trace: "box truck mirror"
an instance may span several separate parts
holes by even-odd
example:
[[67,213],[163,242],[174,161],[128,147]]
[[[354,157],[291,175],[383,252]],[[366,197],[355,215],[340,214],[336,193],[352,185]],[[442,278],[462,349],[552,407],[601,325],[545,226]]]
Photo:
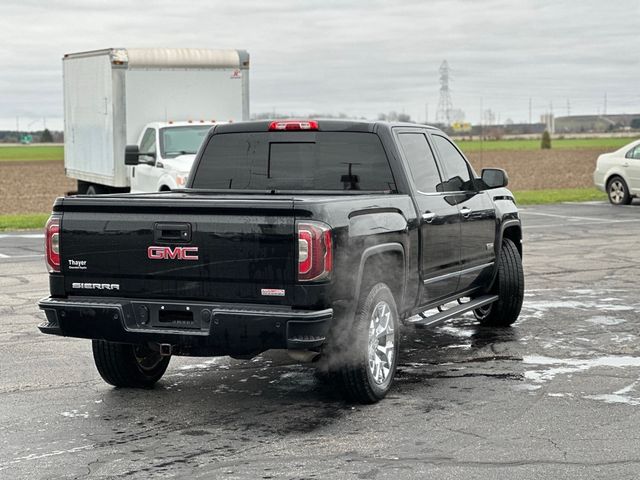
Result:
[[136,165],[140,164],[139,159],[140,154],[138,145],[127,145],[125,148],[125,165]]
[[[138,145],[130,145],[125,147],[125,165],[129,165],[133,166],[141,164],[148,164],[152,165],[155,163],[156,153],[154,152],[140,152]],[[151,158],[147,158],[140,160],[140,156]]]

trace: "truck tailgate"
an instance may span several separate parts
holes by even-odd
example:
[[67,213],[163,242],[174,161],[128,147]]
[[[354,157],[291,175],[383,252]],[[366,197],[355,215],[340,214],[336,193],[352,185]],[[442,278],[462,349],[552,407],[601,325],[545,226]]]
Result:
[[167,299],[174,298],[214,301],[261,303],[287,303],[295,278],[295,221],[292,198],[247,196],[227,197],[180,195],[176,194],[149,196],[75,197],[64,199],[61,235],[61,268],[67,294]]

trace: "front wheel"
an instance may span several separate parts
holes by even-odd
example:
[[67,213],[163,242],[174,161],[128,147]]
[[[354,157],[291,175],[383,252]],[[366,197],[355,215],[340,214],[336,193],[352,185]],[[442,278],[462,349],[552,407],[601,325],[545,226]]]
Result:
[[474,314],[482,325],[497,327],[507,327],[514,323],[518,318],[524,298],[524,276],[521,257],[514,242],[509,239],[504,239],[502,245],[498,260],[498,274],[491,293],[498,295],[498,301],[474,310]]
[[378,283],[360,297],[350,336],[350,342],[333,355],[343,356],[339,361],[340,366],[336,373],[348,398],[361,403],[374,403],[384,398],[391,386],[395,374],[399,349],[399,319],[396,305],[392,292],[386,284]]
[[614,177],[608,181],[607,186],[607,192],[610,203],[614,205],[626,205],[630,204],[631,200],[631,195],[628,187],[626,183],[623,178],[619,177]]
[[165,357],[143,345],[134,345],[109,342],[102,340],[92,340],[94,361],[98,371],[104,381],[116,387],[145,388],[151,388],[164,375],[171,357]]

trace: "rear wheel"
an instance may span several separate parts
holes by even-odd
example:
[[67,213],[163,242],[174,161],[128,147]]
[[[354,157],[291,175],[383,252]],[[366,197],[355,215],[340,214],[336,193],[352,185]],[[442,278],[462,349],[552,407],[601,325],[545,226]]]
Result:
[[607,192],[610,203],[616,205],[626,205],[630,204],[631,200],[631,196],[627,185],[623,178],[616,176],[608,180],[607,187]]
[[502,245],[498,261],[498,274],[491,293],[498,295],[498,301],[474,310],[474,314],[482,325],[498,327],[508,327],[517,320],[522,306],[524,295],[524,277],[521,258],[514,242],[509,239],[504,239]]
[[392,292],[386,284],[378,283],[361,295],[348,341],[343,347],[332,352],[338,366],[334,376],[340,381],[347,398],[362,403],[374,403],[384,398],[391,386],[396,371],[399,342],[398,315],[396,304]]
[[150,388],[164,375],[171,357],[165,357],[145,346],[115,343],[102,340],[93,340],[92,345],[95,364],[99,373],[105,382],[117,387]]

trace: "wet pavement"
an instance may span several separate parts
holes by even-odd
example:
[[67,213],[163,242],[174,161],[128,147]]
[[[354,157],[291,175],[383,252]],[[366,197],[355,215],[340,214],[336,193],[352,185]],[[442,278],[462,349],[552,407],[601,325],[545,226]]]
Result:
[[640,206],[614,207],[601,203],[524,207],[526,297],[521,318],[512,329],[482,330],[469,314],[430,330],[404,330],[396,385],[384,401],[371,407],[345,403],[331,387],[317,380],[310,365],[298,365],[277,351],[244,362],[223,358],[174,358],[159,387],[151,391],[117,390],[104,384],[93,367],[89,341],[43,336],[35,328],[42,318],[34,303],[48,292],[39,238],[0,234],[0,478],[278,478],[346,478],[350,479],[447,478],[517,479],[522,478],[637,478],[640,467],[640,350],[638,316],[640,301],[636,285],[639,281]]

